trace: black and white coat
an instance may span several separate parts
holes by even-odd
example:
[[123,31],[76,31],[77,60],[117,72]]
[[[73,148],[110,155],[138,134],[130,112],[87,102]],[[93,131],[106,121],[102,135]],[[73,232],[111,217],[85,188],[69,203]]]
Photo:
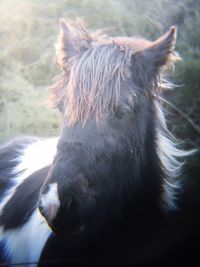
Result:
[[38,197],[40,188],[42,185],[46,176],[50,165],[56,152],[57,138],[49,139],[46,140],[33,138],[22,138],[10,142],[0,148],[0,233],[0,257],[1,261],[16,263],[25,262],[35,262],[39,260],[43,248],[48,238],[51,234],[51,230],[47,225],[39,212],[37,208]]
[[[40,188],[41,188],[49,169],[55,155],[58,138],[45,139],[29,138],[22,138],[10,142],[0,147],[0,192],[1,196],[0,203],[0,263],[25,263],[38,262],[45,247],[45,252],[41,259],[50,259],[64,257],[65,253],[65,245],[63,239],[59,240],[49,227],[37,208]],[[165,215],[160,217],[153,218],[154,227],[150,224],[145,230],[145,227],[140,225],[144,235],[144,237],[138,228],[139,235],[143,239],[142,243],[137,246],[129,239],[135,238],[135,232],[133,237],[129,234],[119,238],[114,242],[127,242],[127,246],[133,245],[135,251],[130,254],[134,257],[129,259],[136,263],[140,262],[144,263],[153,261],[161,263],[170,262],[174,256],[178,258],[174,262],[181,262],[180,259],[189,261],[190,257],[197,256],[197,247],[194,242],[198,241],[198,234],[195,229],[198,223],[193,220],[199,216],[194,217],[194,205],[188,208],[186,202],[186,211],[179,211],[183,202],[179,199],[184,193],[185,188],[182,183],[172,184],[166,178],[161,185],[164,190],[160,200]],[[158,153],[162,161],[166,168],[173,168],[177,170],[175,154],[180,152],[172,144],[169,140],[160,133],[158,133]],[[52,188],[48,193],[48,201],[56,201],[55,190]],[[109,256],[113,257],[111,248],[109,254],[102,249],[103,260]],[[77,255],[69,252],[69,257]],[[120,243],[119,248],[123,247],[128,248]],[[91,255],[86,253],[86,257],[92,256]],[[71,245],[66,244],[66,249]],[[100,237],[99,242],[103,242]],[[91,245],[87,247],[91,250]],[[92,253],[96,253],[95,248]],[[113,258],[118,258],[115,254]],[[151,204],[149,204],[149,209],[151,208]],[[149,217],[149,223],[152,219]],[[190,245],[186,244],[190,241]]]

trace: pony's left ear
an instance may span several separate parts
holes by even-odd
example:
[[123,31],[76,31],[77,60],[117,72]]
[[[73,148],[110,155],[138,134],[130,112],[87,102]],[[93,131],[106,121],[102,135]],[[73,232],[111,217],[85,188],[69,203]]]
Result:
[[84,22],[80,20],[78,21],[72,22],[68,20],[60,19],[59,23],[60,29],[60,33],[58,42],[56,46],[56,48],[57,62],[63,71],[66,71],[69,59],[80,52],[81,50],[82,49],[87,47],[90,40],[89,36],[84,28]]
[[145,47],[145,48],[140,50],[134,54],[133,53],[132,60],[132,65],[133,73],[136,84],[142,87],[145,87],[154,80],[155,80],[160,71],[161,68],[166,65],[173,64],[176,60],[181,59],[175,51],[175,47],[177,32],[176,26],[172,26],[165,34],[153,42],[149,42]]
[[75,50],[77,46],[78,41],[76,37],[73,32],[73,30],[69,23],[67,23],[64,19],[60,19],[59,23],[60,33],[59,37],[58,42],[56,45],[56,52],[57,62],[63,71],[64,70],[66,69],[67,62],[72,52],[72,50]]

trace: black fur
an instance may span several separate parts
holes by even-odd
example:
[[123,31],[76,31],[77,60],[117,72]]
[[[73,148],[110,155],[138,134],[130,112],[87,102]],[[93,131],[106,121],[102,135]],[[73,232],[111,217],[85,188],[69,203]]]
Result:
[[15,193],[5,206],[2,211],[2,213],[0,217],[0,226],[4,226],[4,230],[10,230],[21,226],[29,220],[36,207],[38,202],[39,194],[40,189],[44,182],[44,180],[47,175],[49,168],[48,166],[41,169],[39,170],[34,173],[18,186],[16,191]]
[[5,254],[5,240],[1,240],[3,241],[0,241],[0,263],[7,262],[9,262],[6,260],[8,260],[6,255]]

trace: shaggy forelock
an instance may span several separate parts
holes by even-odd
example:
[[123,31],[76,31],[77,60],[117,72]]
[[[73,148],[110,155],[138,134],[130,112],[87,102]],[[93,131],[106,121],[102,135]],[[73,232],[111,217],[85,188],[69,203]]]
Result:
[[84,124],[92,113],[95,117],[97,121],[102,113],[113,111],[113,107],[117,105],[119,99],[121,79],[123,79],[128,74],[125,66],[130,60],[130,54],[120,50],[114,43],[109,45],[102,45],[91,48],[84,53],[70,69],[69,78],[66,91],[66,105],[65,114],[69,124],[73,124],[78,121]]

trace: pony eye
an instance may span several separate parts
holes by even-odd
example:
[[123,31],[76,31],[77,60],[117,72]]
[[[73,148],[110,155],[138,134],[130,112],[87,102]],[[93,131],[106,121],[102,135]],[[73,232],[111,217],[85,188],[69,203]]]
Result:
[[116,118],[121,120],[126,114],[130,113],[131,109],[131,107],[129,105],[125,104],[121,105],[119,105],[115,108],[113,112],[115,117],[116,117]]
[[114,116],[119,119],[122,119],[125,113],[125,111],[122,107],[118,106],[114,111]]

